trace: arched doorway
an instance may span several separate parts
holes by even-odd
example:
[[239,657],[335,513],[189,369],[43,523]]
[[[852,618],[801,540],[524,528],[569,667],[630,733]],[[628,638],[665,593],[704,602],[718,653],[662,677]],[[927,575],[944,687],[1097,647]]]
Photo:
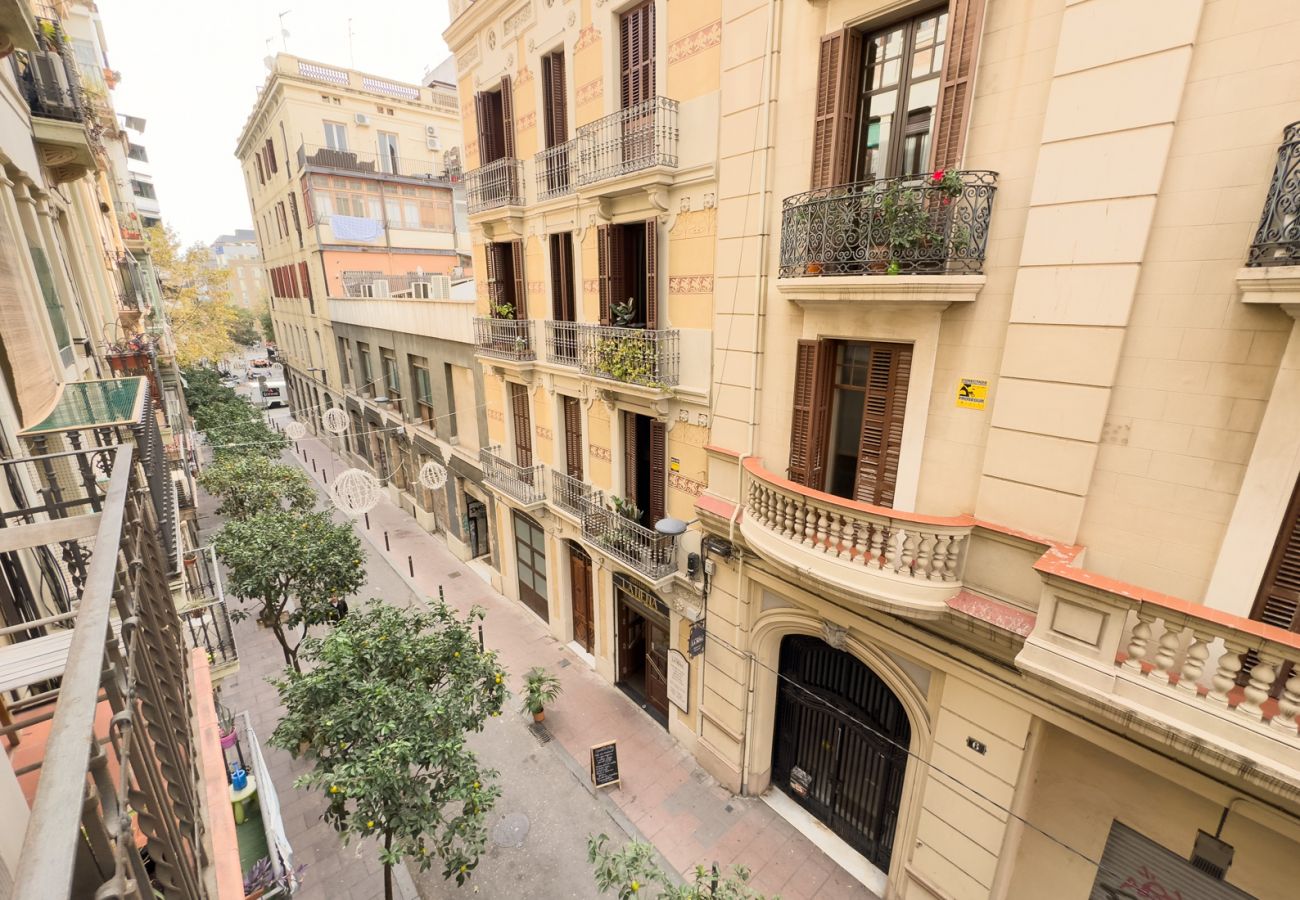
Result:
[[779,663],[780,673],[773,743],[772,782],[880,869],[888,873],[898,818],[912,728],[903,706],[884,681],[856,657],[807,635],[788,635],[782,639]]

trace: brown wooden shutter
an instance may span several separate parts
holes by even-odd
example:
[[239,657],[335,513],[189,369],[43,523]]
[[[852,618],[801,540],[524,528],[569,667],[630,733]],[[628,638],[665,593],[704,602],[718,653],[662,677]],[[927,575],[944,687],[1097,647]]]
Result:
[[955,168],[961,162],[966,132],[966,122],[971,103],[971,90],[977,63],[986,0],[952,0],[949,5],[944,67],[941,77],[934,138],[932,144],[932,170]]
[[302,297],[298,280],[296,267],[291,264],[286,267],[290,285],[292,289],[291,296],[296,297]]
[[275,173],[279,171],[272,138],[266,138],[265,149],[268,165],[270,172]]
[[649,521],[651,526],[665,516],[666,467],[666,423],[652,419],[649,426],[649,467],[650,471],[649,500]]
[[262,161],[260,153],[256,153],[253,158],[255,163],[259,184],[265,184],[265,179]]
[[514,423],[515,457],[516,464],[522,467],[532,466],[531,429],[528,390],[523,384],[510,383],[511,399]]
[[477,138],[479,147],[480,165],[484,164],[490,159],[491,129],[489,118],[486,95],[478,91],[474,96]]
[[645,281],[646,301],[646,329],[656,331],[659,327],[659,302],[657,286],[657,218],[650,218],[645,221],[645,249],[646,271]]
[[555,234],[550,236],[550,263],[552,294],[552,314],[555,321],[576,321],[576,308],[572,270],[572,252],[571,239],[568,234]]
[[654,2],[650,1],[623,14],[620,19],[620,35],[621,89],[620,98],[621,108],[626,109],[655,97],[654,34]]
[[817,90],[814,99],[814,124],[811,185],[813,189],[845,183],[851,177],[853,136],[859,73],[862,57],[862,36],[854,30],[846,29],[822,38],[819,53]]
[[524,256],[524,244],[522,240],[515,240],[510,243],[510,250],[515,300],[515,319],[520,320],[528,319]]
[[553,147],[565,142],[567,138],[567,116],[565,88],[565,66],[563,53],[558,51],[542,57],[542,67],[546,147]]
[[598,264],[599,270],[600,324],[609,325],[612,321],[611,307],[614,302],[622,302],[625,298],[622,294],[623,281],[622,272],[622,234],[619,226],[611,225],[598,226],[597,240],[598,244]]
[[299,263],[300,276],[303,290],[303,294],[308,300],[313,299],[312,290],[309,273],[308,265],[305,261]]
[[622,416],[624,451],[624,467],[625,499],[639,505],[640,500],[637,489],[637,464],[638,456],[636,423],[637,417],[635,413],[624,411]]
[[306,226],[309,228],[313,227],[315,223],[313,205],[314,199],[308,178],[305,174],[301,179],[301,186],[304,199],[303,207]]
[[496,308],[505,303],[505,286],[503,277],[501,253],[504,244],[493,242],[485,245],[485,256],[487,275],[488,294],[490,309],[490,315],[496,316]]
[[566,471],[569,476],[580,480],[584,477],[583,454],[583,442],[581,426],[581,408],[578,398],[565,396],[562,400],[565,434]]
[[1298,481],[1292,496],[1250,617],[1262,622],[1292,631],[1300,631],[1300,481]]
[[819,490],[824,490],[827,422],[826,410],[829,404],[830,377],[833,354],[828,342],[815,340],[800,340],[797,345],[788,476],[791,481]]
[[854,499],[881,506],[892,507],[897,476],[912,352],[911,345],[874,343],[869,346],[867,379]]
[[503,76],[501,82],[501,109],[502,113],[501,132],[502,139],[501,143],[502,153],[505,158],[516,158],[514,126],[512,82],[509,76]]

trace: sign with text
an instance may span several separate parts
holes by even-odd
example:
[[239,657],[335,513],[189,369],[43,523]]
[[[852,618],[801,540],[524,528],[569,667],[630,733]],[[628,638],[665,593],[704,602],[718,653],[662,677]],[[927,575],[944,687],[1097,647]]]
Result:
[[684,712],[689,712],[689,678],[690,670],[689,663],[684,655],[676,650],[669,650],[667,661],[667,696],[671,702]]
[[699,655],[704,651],[706,631],[705,621],[702,619],[691,625],[688,643],[688,653],[693,658]]
[[620,780],[616,741],[609,741],[604,743],[591,746],[590,754],[590,765],[593,784],[598,788],[618,784]]
[[986,380],[963,378],[959,380],[956,398],[956,405],[961,408],[984,409],[986,404],[988,385]]

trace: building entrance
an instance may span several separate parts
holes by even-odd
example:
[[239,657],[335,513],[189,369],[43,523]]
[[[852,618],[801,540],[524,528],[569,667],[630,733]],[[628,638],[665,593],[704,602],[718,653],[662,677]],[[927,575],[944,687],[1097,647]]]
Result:
[[667,695],[667,664],[669,637],[668,608],[646,587],[621,575],[614,575],[618,684],[660,723],[667,727],[668,702]]

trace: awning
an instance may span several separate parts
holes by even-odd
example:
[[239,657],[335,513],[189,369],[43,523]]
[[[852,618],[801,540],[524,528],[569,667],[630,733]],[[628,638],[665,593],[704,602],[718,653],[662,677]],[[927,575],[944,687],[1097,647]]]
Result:
[[141,421],[147,389],[145,376],[69,383],[63,386],[58,399],[50,413],[39,423],[20,432],[20,436],[32,436],[99,427],[137,424]]

